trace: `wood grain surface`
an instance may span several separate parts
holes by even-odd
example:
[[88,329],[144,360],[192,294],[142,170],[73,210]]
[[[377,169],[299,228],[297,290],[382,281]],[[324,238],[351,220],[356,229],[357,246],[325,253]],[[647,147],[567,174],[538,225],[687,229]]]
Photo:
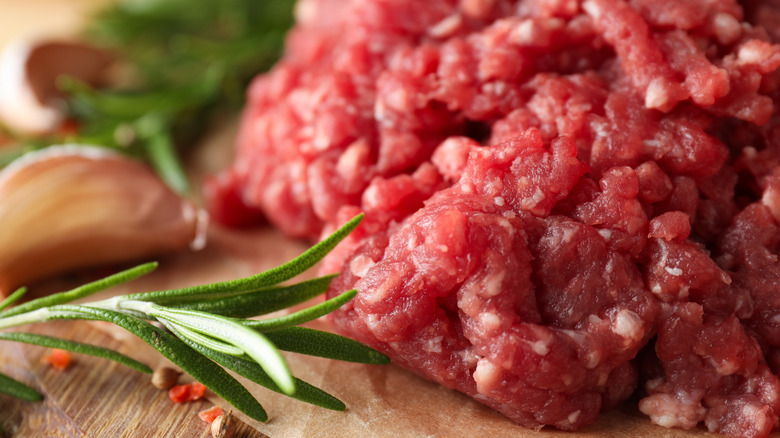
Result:
[[[346,412],[333,412],[296,401],[243,381],[269,412],[270,421],[261,424],[243,417],[238,436],[283,438],[338,437],[484,437],[554,438],[578,436],[591,437],[714,437],[701,428],[690,431],[668,430],[653,425],[636,410],[636,400],[629,400],[621,407],[602,416],[598,422],[575,434],[552,430],[532,431],[517,426],[501,415],[460,394],[424,380],[393,365],[375,366],[346,363],[286,354],[294,374],[342,399],[348,407]],[[48,353],[45,348],[0,341],[0,371],[38,389],[46,398],[38,403],[20,401],[0,394],[0,425],[12,437],[209,437],[207,426],[196,414],[214,404],[230,409],[222,400],[209,393],[204,401],[181,404],[171,403],[166,394],[150,385],[150,376],[99,358],[77,355],[71,368],[57,372],[41,360]],[[236,278],[258,272],[294,257],[307,247],[303,242],[286,239],[273,230],[233,231],[211,226],[208,246],[200,252],[179,254],[161,259],[160,270],[103,295],[163,289]],[[55,30],[59,32],[76,28],[86,13],[105,0],[0,0],[0,46],[12,36],[32,30],[37,33]],[[24,329],[114,348],[153,367],[166,363],[151,348],[114,326],[89,322],[57,322]],[[202,176],[220,169],[230,159],[235,123],[226,123],[190,157],[189,165],[196,188]],[[43,294],[87,281],[120,267],[111,267],[47,281],[32,287],[32,294]]]
[[[211,437],[209,426],[197,417],[198,412],[210,407],[214,404],[206,399],[185,404],[172,403],[165,392],[151,385],[150,375],[133,371],[113,362],[76,355],[73,363],[67,370],[61,371],[51,367],[44,361],[49,349],[14,343],[3,343],[0,347],[3,371],[36,388],[44,397],[44,401],[39,403],[18,401],[4,396],[0,397],[0,423],[9,436],[31,437]],[[58,322],[35,327],[33,332],[74,339],[115,349],[125,354],[133,355],[134,345],[114,339],[106,332],[95,329],[92,323],[76,322]],[[240,437],[264,437],[264,435],[245,423],[236,423],[236,434]]]

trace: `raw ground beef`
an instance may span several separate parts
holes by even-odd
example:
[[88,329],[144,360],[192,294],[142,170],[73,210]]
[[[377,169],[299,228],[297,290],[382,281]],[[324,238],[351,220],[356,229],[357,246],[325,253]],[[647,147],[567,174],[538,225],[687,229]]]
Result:
[[763,437],[780,426],[780,120],[780,1],[686,0],[439,0],[301,0],[283,60],[252,84],[240,132],[235,165],[208,184],[214,217],[226,224],[243,225],[263,216],[290,236],[317,239],[361,211],[367,213],[363,224],[324,261],[323,272],[341,271],[328,293],[332,295],[357,287],[359,296],[332,316],[337,329],[390,355],[398,364],[497,409],[521,425],[575,430],[595,420],[599,412],[639,393],[639,409],[658,425],[688,429],[702,423],[711,431],[746,437]]

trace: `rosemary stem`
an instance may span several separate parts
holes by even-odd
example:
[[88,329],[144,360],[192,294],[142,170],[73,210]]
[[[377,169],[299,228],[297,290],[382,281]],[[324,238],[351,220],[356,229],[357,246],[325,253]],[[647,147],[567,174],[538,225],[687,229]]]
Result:
[[150,302],[134,300],[117,300],[113,303],[110,303],[115,306],[112,309],[119,311],[125,310],[129,310],[141,313],[147,315],[147,319],[151,313],[154,306],[154,303]]
[[113,297],[103,300],[92,302],[84,305],[89,307],[101,309],[118,311],[120,310],[119,303],[123,298],[118,296],[117,297]]
[[[99,301],[84,304],[85,307],[114,311],[135,317],[141,319],[150,319],[148,312],[137,310],[134,309],[139,308],[145,308],[143,304],[152,304],[140,301],[132,300],[128,300],[121,296],[118,296]],[[130,303],[127,308],[122,303]]]
[[41,308],[36,310],[25,313],[3,318],[0,318],[0,329],[4,329],[29,324],[43,322],[51,319],[52,311],[48,308]]

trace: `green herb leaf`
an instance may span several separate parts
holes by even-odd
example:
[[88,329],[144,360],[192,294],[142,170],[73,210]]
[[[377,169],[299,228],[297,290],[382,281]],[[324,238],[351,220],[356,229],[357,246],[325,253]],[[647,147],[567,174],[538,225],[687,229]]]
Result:
[[81,286],[71,290],[36,299],[10,309],[0,313],[0,318],[4,318],[42,308],[70,302],[86,297],[109,288],[132,280],[148,273],[157,268],[158,263],[152,262],[125,270],[96,281]]
[[313,356],[358,363],[375,364],[386,364],[390,362],[387,356],[363,344],[346,337],[331,333],[303,327],[291,327],[285,329],[265,333],[266,337],[274,343],[279,349]]
[[76,353],[89,355],[114,361],[139,371],[146,373],[152,373],[152,370],[147,366],[131,358],[113,350],[78,342],[31,333],[15,332],[13,333],[0,333],[0,340],[12,341],[71,351]]
[[161,131],[148,138],[146,145],[146,149],[150,160],[153,167],[167,185],[180,194],[185,194],[189,192],[190,186],[182,165],[179,161],[169,134],[165,132]]
[[22,383],[17,381],[6,375],[0,373],[0,393],[4,393],[23,400],[30,401],[38,401],[42,400],[42,396],[34,389]]
[[300,311],[283,316],[271,319],[259,320],[246,320],[242,323],[246,326],[263,332],[277,330],[305,323],[314,320],[335,310],[353,298],[357,294],[357,290],[353,289],[321,303]]
[[[226,297],[209,300],[177,304],[173,307],[185,309],[204,311],[215,314],[237,318],[242,318],[263,315],[299,304],[324,293],[327,289],[335,275],[331,275],[317,278],[288,286],[263,288],[259,290]],[[164,304],[163,300],[157,300],[157,304]]]
[[13,304],[21,298],[27,291],[26,287],[21,287],[15,291],[7,297],[0,302],[0,311],[8,307]]
[[213,298],[226,295],[230,296],[242,292],[254,291],[264,287],[284,282],[306,271],[318,262],[359,225],[363,218],[363,214],[361,213],[324,239],[310,248],[301,255],[286,263],[253,276],[241,279],[165,291],[134,294],[127,295],[127,299],[154,302],[171,300],[180,297],[208,297]]

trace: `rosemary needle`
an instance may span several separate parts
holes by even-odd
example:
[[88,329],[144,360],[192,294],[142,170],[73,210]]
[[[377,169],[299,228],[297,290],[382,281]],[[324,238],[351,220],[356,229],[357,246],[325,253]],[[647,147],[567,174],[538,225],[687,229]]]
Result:
[[13,304],[26,294],[27,290],[25,287],[21,287],[4,299],[0,301],[0,311],[8,307]]
[[26,401],[39,401],[43,398],[36,390],[3,374],[0,374],[0,393],[4,393]]
[[12,333],[0,333],[0,340],[21,342],[35,345],[72,351],[78,353],[109,359],[144,373],[152,373],[152,370],[147,366],[127,356],[112,350],[87,344],[31,333],[14,332]]

